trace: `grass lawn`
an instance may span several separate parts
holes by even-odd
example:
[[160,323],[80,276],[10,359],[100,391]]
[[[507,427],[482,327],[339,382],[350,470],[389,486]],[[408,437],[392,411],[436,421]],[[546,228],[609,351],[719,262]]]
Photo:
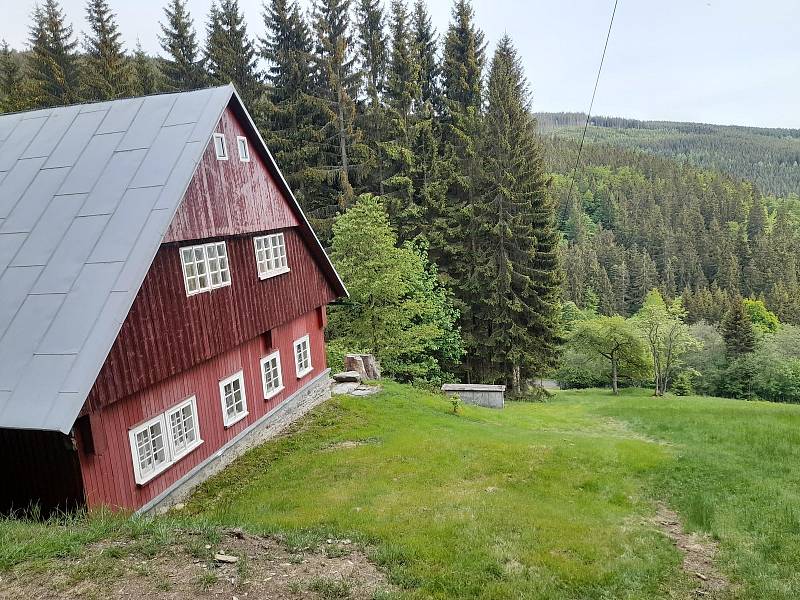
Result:
[[[605,391],[563,392],[547,404],[508,403],[502,411],[465,406],[454,416],[444,398],[387,382],[383,393],[367,398],[341,397],[323,405],[296,426],[294,433],[251,451],[199,490],[180,517],[213,535],[212,525],[242,526],[253,533],[283,533],[291,546],[302,548],[329,537],[348,538],[364,544],[405,598],[639,599],[688,597],[698,580],[681,570],[681,555],[653,520],[656,501],[664,501],[678,512],[687,529],[707,533],[719,540],[718,568],[734,585],[721,598],[790,599],[800,596],[800,407],[693,397],[654,399],[645,391],[626,391],[617,399]],[[139,533],[145,546],[168,538],[175,521],[160,518],[138,526],[100,516],[59,529],[0,521],[0,571],[32,560],[38,564],[79,553],[81,545],[93,539]]]

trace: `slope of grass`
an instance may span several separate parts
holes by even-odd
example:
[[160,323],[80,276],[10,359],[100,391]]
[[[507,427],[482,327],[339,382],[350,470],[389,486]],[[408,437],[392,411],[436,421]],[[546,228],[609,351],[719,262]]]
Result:
[[636,392],[628,392],[618,401],[597,403],[596,393],[563,393],[560,400],[582,405],[595,414],[623,419],[639,431],[673,443],[673,460],[657,465],[648,478],[654,495],[663,498],[680,513],[688,528],[708,533],[720,540],[719,566],[739,582],[737,597],[751,599],[800,598],[800,406],[769,403],[734,401],[711,398],[672,398],[665,401],[643,398]]
[[449,404],[442,398],[388,383],[385,392],[374,398],[338,398],[321,408],[293,435],[254,450],[201,490],[189,507],[227,524],[245,524],[256,532],[293,531],[301,545],[307,537],[347,536],[374,546],[374,558],[387,568],[393,581],[406,589],[412,598],[656,598],[687,587],[687,580],[679,573],[679,555],[648,520],[653,510],[643,487],[644,475],[670,462],[670,449],[641,437],[614,420],[592,416],[584,404],[564,402],[539,405],[510,403],[503,412],[464,406],[458,416],[448,412]]
[[[789,600],[800,595],[800,407],[697,397],[654,399],[645,391],[627,390],[617,399],[605,391],[562,392],[548,404],[509,403],[502,412],[466,406],[454,416],[446,399],[388,382],[383,393],[368,398],[337,397],[298,423],[293,432],[250,452],[200,489],[181,516],[141,519],[103,513],[42,524],[0,519],[0,570],[60,570],[63,558],[80,557],[86,545],[99,540],[134,539],[136,556],[147,556],[172,545],[181,549],[183,532],[197,532],[207,549],[225,525],[242,526],[254,533],[279,533],[297,550],[331,537],[363,544],[407,598],[646,599],[687,598],[696,581],[681,570],[681,556],[653,521],[655,501],[664,501],[679,513],[687,529],[710,534],[721,542],[717,566],[734,584],[722,598]],[[114,556],[104,556],[101,578],[115,573]],[[96,564],[71,561],[72,570]],[[80,571],[75,577],[96,577]]]

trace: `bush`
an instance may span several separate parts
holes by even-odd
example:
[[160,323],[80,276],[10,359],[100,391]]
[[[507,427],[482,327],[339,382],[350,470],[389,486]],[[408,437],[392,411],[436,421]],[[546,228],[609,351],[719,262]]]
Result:
[[609,385],[610,377],[606,363],[601,359],[590,357],[571,349],[567,349],[563,355],[561,367],[557,370],[554,377],[562,389],[580,389],[598,387],[605,387]]
[[693,383],[695,372],[691,370],[683,370],[675,378],[672,384],[672,392],[679,396],[686,396],[694,394]]
[[336,338],[326,342],[326,357],[327,365],[333,373],[344,371],[344,358],[347,353],[356,353],[360,354],[367,353],[363,349],[343,338]]

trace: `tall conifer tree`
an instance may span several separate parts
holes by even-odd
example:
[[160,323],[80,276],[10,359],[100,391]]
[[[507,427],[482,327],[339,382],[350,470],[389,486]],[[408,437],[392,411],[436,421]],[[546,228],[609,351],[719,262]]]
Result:
[[56,0],[45,0],[44,5],[35,7],[33,14],[33,24],[30,29],[29,38],[31,52],[28,64],[36,97],[34,103],[39,106],[53,106],[69,104],[79,101],[79,74],[76,54],[77,42],[74,37],[72,26],[66,22],[65,15]]
[[382,145],[383,162],[386,166],[387,177],[384,181],[388,201],[386,207],[401,239],[410,239],[418,228],[422,210],[416,205],[412,173],[416,161],[412,147],[414,124],[412,120],[412,108],[420,99],[419,71],[410,22],[410,18],[404,0],[393,0],[391,6],[390,28],[391,32],[391,49],[385,97],[389,116],[388,139]]
[[353,36],[350,18],[350,0],[316,0],[313,7],[313,18],[317,44],[315,54],[316,86],[315,95],[322,101],[324,110],[321,120],[323,139],[324,162],[317,170],[324,178],[325,188],[320,191],[324,202],[326,197],[340,208],[346,208],[354,198],[353,184],[357,181],[358,160],[360,152],[360,132],[356,126],[356,100],[361,84],[361,75],[357,63],[356,46]]
[[384,163],[382,159],[381,145],[386,135],[385,108],[382,100],[386,83],[388,53],[384,11],[380,0],[359,0],[356,8],[359,54],[359,60],[364,78],[364,92],[366,96],[366,105],[360,112],[358,120],[364,135],[364,142],[369,151],[369,155],[364,165],[365,179],[363,183],[368,189],[384,195]]
[[173,91],[179,91],[196,89],[201,87],[205,84],[206,78],[191,16],[186,7],[187,0],[171,0],[164,10],[166,22],[160,24],[161,32],[160,43],[167,56],[162,65],[167,87]]
[[163,88],[163,77],[157,64],[156,60],[147,55],[138,40],[133,57],[134,79],[134,87],[137,95],[147,95],[157,93]]
[[86,56],[82,72],[84,95],[87,100],[111,100],[132,95],[134,91],[134,75],[131,64],[125,54],[116,17],[105,0],[88,0],[86,7],[86,15],[90,31],[85,37],[84,45]]
[[[412,21],[414,44],[419,68],[420,94],[420,106],[428,105],[435,112],[441,112],[441,93],[439,77],[440,69],[437,58],[438,48],[438,39],[424,0],[416,0],[414,7]],[[420,108],[419,113],[425,110]]]
[[4,39],[0,45],[0,112],[14,112],[24,110],[27,105],[22,69],[20,64],[6,41]]
[[453,287],[462,317],[462,330],[467,348],[477,342],[478,316],[470,312],[475,303],[468,286],[473,276],[476,232],[473,222],[477,188],[482,166],[477,151],[477,145],[481,135],[482,70],[484,63],[484,33],[475,26],[472,5],[466,0],[455,0],[452,18],[445,40],[442,70],[444,105],[442,140],[442,175],[446,182],[447,191],[441,204],[433,209],[429,218],[432,224],[428,234],[433,260],[439,265],[445,280]]
[[313,47],[308,26],[296,2],[289,0],[272,0],[265,5],[264,16],[265,34],[261,41],[261,57],[268,63],[265,76],[267,87],[262,131],[271,150],[275,155],[296,195],[306,211],[315,209],[313,191],[318,187],[315,183],[314,168],[320,161],[320,148],[321,140],[315,120],[318,108],[312,95],[314,80],[310,61]]
[[484,378],[506,380],[518,393],[527,378],[542,373],[556,362],[560,341],[560,291],[561,275],[558,262],[558,245],[560,237],[555,226],[554,207],[547,189],[541,150],[536,133],[536,125],[530,111],[530,94],[521,63],[509,37],[505,35],[499,43],[492,61],[488,83],[488,102],[480,153],[484,162],[480,198],[474,209],[476,236],[475,268],[468,286],[475,303],[472,311],[477,318],[474,360],[481,361],[473,369]]
[[204,53],[206,69],[212,83],[222,85],[232,82],[242,98],[250,113],[256,113],[259,109],[258,105],[263,91],[263,86],[257,64],[257,58],[255,46],[247,33],[245,20],[237,0],[221,0],[219,4],[212,3],[207,26],[207,38]]

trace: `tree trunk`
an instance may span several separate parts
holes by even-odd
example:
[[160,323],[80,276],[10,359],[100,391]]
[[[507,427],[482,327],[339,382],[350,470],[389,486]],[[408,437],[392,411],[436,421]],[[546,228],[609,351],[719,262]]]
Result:
[[516,365],[512,367],[512,381],[514,393],[518,396],[521,392],[521,376],[520,374],[521,370],[519,366]]
[[612,367],[612,390],[614,395],[618,395],[618,362],[616,358],[611,361]]

